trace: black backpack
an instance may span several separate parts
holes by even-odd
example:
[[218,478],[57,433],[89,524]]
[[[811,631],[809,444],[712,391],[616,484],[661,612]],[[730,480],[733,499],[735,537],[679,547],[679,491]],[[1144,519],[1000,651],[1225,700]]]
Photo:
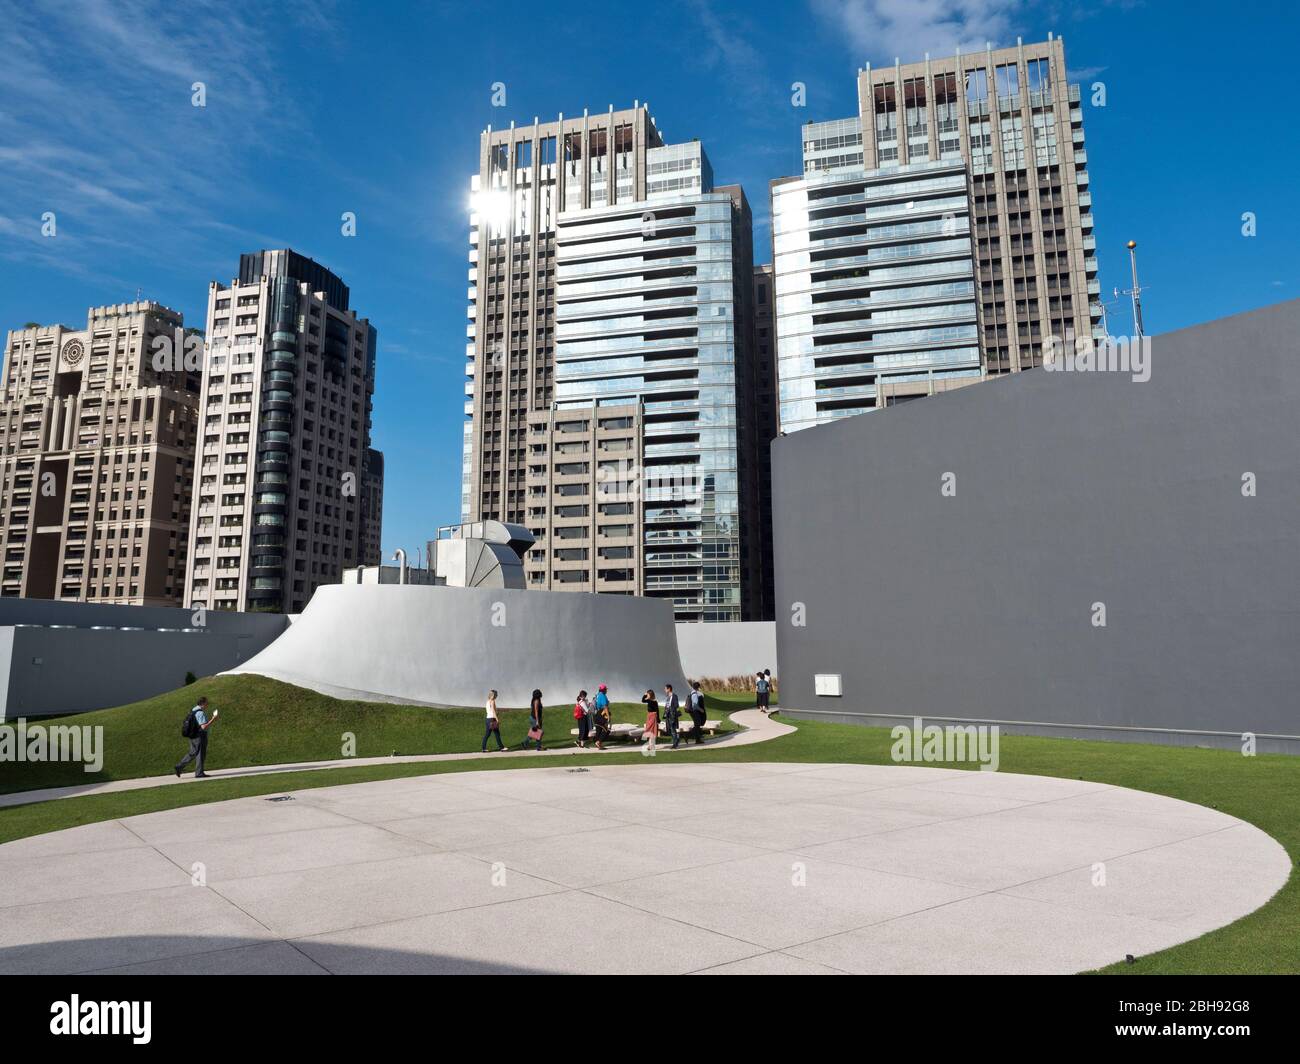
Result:
[[189,739],[193,739],[198,738],[202,730],[197,721],[195,714],[195,710],[191,709],[184,720],[181,731],[182,737]]

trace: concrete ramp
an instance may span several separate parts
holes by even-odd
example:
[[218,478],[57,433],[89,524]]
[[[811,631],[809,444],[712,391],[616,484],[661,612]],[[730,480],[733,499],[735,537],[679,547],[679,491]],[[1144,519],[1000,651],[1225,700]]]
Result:
[[679,692],[686,690],[670,602],[629,596],[412,585],[330,585],[319,588],[301,617],[261,653],[230,672],[260,674],[337,697],[443,706],[482,706],[489,688],[498,689],[500,707],[527,707],[533,688],[541,688],[548,705],[571,701],[582,687],[593,693],[600,682],[607,683],[613,701],[638,701],[646,688],[672,683]]

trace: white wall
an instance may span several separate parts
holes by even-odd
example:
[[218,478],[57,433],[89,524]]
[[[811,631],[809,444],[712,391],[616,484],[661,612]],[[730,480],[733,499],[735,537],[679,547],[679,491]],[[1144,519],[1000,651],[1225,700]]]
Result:
[[774,677],[778,675],[775,622],[741,622],[737,623],[680,623],[676,625],[676,637],[683,670],[692,679],[751,675],[762,669],[770,669]]
[[607,683],[614,701],[638,701],[645,689],[671,683],[682,691],[685,678],[678,656],[671,605],[666,601],[628,596],[420,585],[328,585],[320,587],[301,616],[269,648],[231,672],[260,674],[339,697],[445,706],[482,706],[489,688],[497,688],[501,707],[526,707],[534,687],[542,690],[547,705],[568,703],[582,687],[593,693],[600,682]]

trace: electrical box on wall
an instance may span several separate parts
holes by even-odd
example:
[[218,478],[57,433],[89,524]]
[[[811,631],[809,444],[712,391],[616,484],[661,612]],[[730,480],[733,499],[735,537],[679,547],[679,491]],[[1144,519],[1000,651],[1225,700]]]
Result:
[[815,674],[815,693],[819,696],[838,697],[842,696],[841,674]]

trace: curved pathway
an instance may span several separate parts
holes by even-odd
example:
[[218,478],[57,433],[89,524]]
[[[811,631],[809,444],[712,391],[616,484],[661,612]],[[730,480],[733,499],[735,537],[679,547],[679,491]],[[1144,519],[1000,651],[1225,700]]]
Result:
[[[340,759],[327,761],[252,766],[207,771],[208,779],[225,779],[288,772],[394,764],[467,760],[483,758],[499,759],[512,756],[533,759],[539,757],[599,757],[606,753],[635,752],[639,745],[619,740],[604,751],[589,748],[566,747],[540,751],[509,748],[501,752],[493,750],[486,754],[477,752]],[[99,782],[80,785],[24,791],[0,795],[0,808],[16,806],[57,799],[178,785],[203,786],[204,780],[168,775]],[[765,741],[795,731],[793,727],[779,722],[756,709],[733,712],[730,717],[743,730],[723,734],[697,744],[684,742],[676,752],[662,738],[658,744],[658,753],[672,756],[689,751],[746,745]]]
[[1223,813],[1162,796],[1079,780],[924,767],[713,762],[659,756],[653,764],[601,765],[596,757],[527,772],[471,771],[320,788],[192,806],[53,832],[0,846],[0,972],[321,973],[437,972],[966,973],[1067,973],[1151,953],[1225,925],[1263,904],[1288,878],[1291,863],[1280,845],[1258,829]]

